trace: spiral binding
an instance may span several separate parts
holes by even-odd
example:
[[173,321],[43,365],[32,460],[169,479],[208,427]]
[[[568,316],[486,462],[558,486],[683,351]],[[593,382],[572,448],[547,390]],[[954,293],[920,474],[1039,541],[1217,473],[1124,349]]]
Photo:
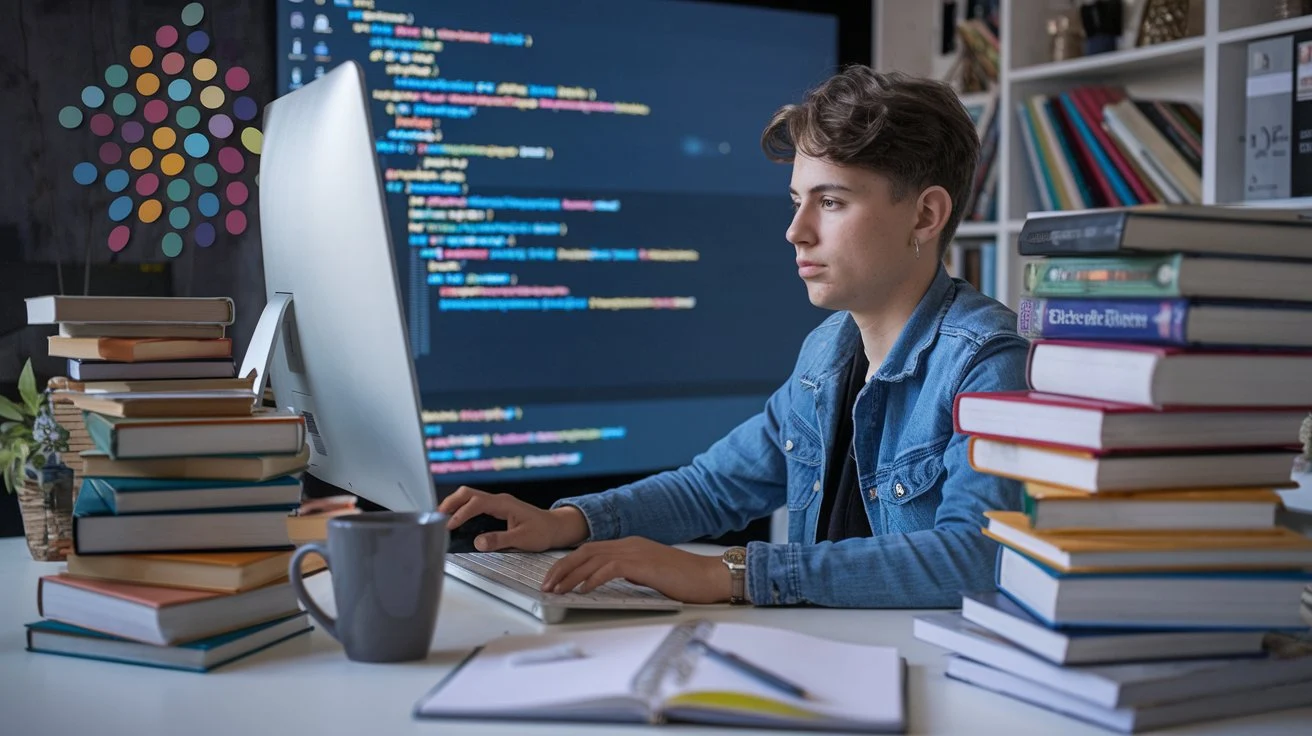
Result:
[[676,625],[638,671],[631,684],[631,691],[637,696],[644,699],[654,707],[659,698],[662,684],[672,675],[675,684],[682,685],[690,678],[699,654],[687,645],[695,639],[706,639],[714,628],[714,623],[708,620],[696,619]]

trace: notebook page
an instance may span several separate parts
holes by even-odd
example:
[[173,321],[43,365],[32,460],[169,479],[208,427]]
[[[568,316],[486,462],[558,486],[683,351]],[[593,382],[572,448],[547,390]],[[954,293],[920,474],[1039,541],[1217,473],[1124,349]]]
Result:
[[[417,715],[446,716],[513,716],[521,710],[535,710],[634,697],[629,687],[635,675],[672,629],[672,624],[504,637],[492,641],[468,662],[443,685],[421,699],[416,708]],[[583,653],[583,658],[533,663],[514,663],[519,655],[568,644],[576,645]],[[569,708],[578,717],[587,709]]]
[[[806,689],[816,699],[803,700],[777,690],[709,657],[696,655],[690,676],[681,687],[671,686],[667,691],[666,700],[697,692],[729,692],[758,697],[836,719],[868,724],[873,728],[898,729],[905,723],[903,665],[896,648],[844,643],[781,629],[734,623],[717,623],[707,642],[714,646],[735,654]],[[772,714],[761,713],[769,720]]]

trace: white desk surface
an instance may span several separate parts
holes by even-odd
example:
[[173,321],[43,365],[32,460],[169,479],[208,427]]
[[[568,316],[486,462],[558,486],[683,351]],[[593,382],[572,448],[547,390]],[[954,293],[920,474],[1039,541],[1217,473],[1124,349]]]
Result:
[[[0,539],[0,732],[13,735],[144,736],[155,734],[258,734],[331,736],[335,734],[508,734],[536,736],[654,732],[653,727],[556,723],[422,721],[411,718],[413,704],[474,647],[502,634],[540,632],[550,628],[462,583],[447,577],[431,654],[425,662],[398,664],[364,664],[347,661],[339,645],[320,629],[205,674],[199,674],[25,652],[25,623],[37,620],[35,597],[38,576],[59,571],[60,563],[32,563],[21,538]],[[911,637],[913,610],[752,609],[694,605],[679,616],[702,616],[789,628],[835,639],[897,647],[908,662],[909,734],[1035,734],[1077,736],[1109,732],[944,677],[944,651]],[[1312,707],[1171,730],[1173,734],[1312,734]],[[670,614],[589,615],[551,629],[675,621]],[[329,575],[320,573],[306,582],[320,604],[332,613]],[[663,728],[663,733],[738,735],[745,731],[680,726]]]

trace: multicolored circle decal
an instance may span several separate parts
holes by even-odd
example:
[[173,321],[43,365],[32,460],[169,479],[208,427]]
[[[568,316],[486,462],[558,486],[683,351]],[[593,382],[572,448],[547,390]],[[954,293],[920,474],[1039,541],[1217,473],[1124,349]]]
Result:
[[261,107],[251,95],[252,73],[239,65],[222,68],[212,56],[217,47],[202,4],[194,1],[182,8],[177,22],[158,26],[149,37],[152,42],[133,45],[122,62],[106,66],[100,79],[79,89],[77,103],[61,106],[54,117],[64,130],[86,129],[98,139],[92,148],[95,155],[74,165],[71,178],[83,187],[102,184],[110,196],[104,244],[115,253],[125,250],[134,239],[147,240],[167,258],[177,257],[188,247],[210,248],[223,236],[241,236],[251,227],[246,207],[253,206],[262,134],[256,122]]

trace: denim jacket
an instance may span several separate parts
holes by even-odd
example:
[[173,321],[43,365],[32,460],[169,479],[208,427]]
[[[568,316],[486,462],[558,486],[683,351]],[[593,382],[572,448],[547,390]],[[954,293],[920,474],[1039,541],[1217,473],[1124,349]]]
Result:
[[878,370],[851,406],[860,492],[874,537],[817,543],[818,516],[827,462],[841,407],[844,370],[861,341],[858,328],[848,312],[832,314],[805,339],[792,375],[769,399],[763,411],[751,417],[686,465],[607,492],[558,501],[578,508],[586,518],[593,541],[639,535],[668,545],[727,533],[786,504],[789,519],[786,545],[753,541],[748,544],[747,594],[755,605],[813,604],[838,607],[948,607],[960,605],[962,591],[992,589],[996,545],[980,533],[984,510],[1020,508],[1020,483],[975,472],[968,461],[968,437],[953,432],[953,398],[960,392],[1024,389],[1027,342],[1015,332],[1016,314],[940,269]]

